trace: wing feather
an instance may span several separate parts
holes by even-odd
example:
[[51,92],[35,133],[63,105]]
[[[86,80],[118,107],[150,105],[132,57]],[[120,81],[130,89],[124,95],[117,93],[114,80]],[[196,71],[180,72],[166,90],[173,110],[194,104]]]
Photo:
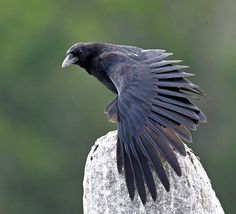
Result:
[[171,55],[163,50],[144,50],[139,53],[140,57],[135,53],[127,51],[128,55],[121,54],[116,52],[104,57],[110,62],[110,67],[106,68],[106,73],[109,77],[117,90],[118,96],[107,106],[106,111],[111,118],[117,118],[119,126],[118,130],[117,151],[117,164],[118,172],[122,174],[122,168],[124,168],[126,183],[130,198],[133,200],[136,188],[143,204],[146,204],[146,197],[145,183],[154,201],[156,198],[156,188],[151,169],[152,168],[155,172],[166,190],[169,191],[170,187],[169,181],[162,163],[161,157],[167,161],[179,177],[181,174],[181,169],[175,154],[175,150],[185,157],[186,153],[185,148],[182,140],[189,142],[193,141],[189,130],[195,130],[200,122],[206,122],[206,117],[195,105],[191,103],[189,99],[198,99],[193,94],[203,94],[199,89],[199,87],[184,78],[193,75],[179,70],[188,66],[178,65],[179,60],[166,60],[167,57]]

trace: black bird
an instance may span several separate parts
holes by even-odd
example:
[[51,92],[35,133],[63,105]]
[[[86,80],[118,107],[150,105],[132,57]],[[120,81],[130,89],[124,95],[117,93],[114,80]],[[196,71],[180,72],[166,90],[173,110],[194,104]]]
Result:
[[118,123],[117,152],[117,165],[119,174],[124,167],[125,178],[130,198],[133,200],[136,189],[144,205],[146,202],[146,195],[145,182],[154,202],[156,199],[156,188],[152,173],[150,168],[153,168],[160,180],[166,190],[169,191],[170,187],[169,181],[162,163],[162,158],[166,159],[178,176],[181,176],[181,169],[174,152],[175,150],[185,157],[186,153],[182,140],[189,142],[193,141],[189,130],[196,130],[198,124],[207,120],[205,114],[189,100],[198,98],[193,94],[204,95],[198,86],[186,79],[186,77],[194,75],[180,70],[187,68],[187,66],[179,65],[180,60],[167,60],[166,58],[172,54],[160,49],[150,49],[146,50],[138,47],[91,42],[92,43],[78,43],[72,46],[67,52],[67,56],[63,62],[62,67],[74,64],[78,65],[86,70],[89,74],[94,76],[109,89],[116,94],[115,98],[106,106],[105,111],[110,121]]

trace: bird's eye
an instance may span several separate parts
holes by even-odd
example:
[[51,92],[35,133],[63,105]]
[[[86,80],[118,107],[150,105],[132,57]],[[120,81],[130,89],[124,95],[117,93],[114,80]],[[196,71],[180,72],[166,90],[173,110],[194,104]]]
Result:
[[71,51],[69,52],[68,53],[68,54],[77,55],[76,51]]

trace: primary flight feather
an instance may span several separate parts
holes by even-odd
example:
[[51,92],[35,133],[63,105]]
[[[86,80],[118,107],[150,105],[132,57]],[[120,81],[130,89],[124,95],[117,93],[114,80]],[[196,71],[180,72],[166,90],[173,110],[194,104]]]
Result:
[[189,130],[196,130],[199,123],[207,121],[206,117],[201,110],[190,101],[197,97],[193,95],[203,95],[199,87],[185,78],[194,75],[183,71],[187,66],[179,65],[180,60],[166,60],[172,53],[166,53],[165,50],[155,49],[145,50],[137,47],[92,42],[90,43],[78,43],[74,45],[67,51],[67,55],[61,67],[64,67],[75,64],[83,68],[91,75],[95,77],[109,89],[117,95],[106,107],[105,112],[108,115],[109,121],[118,123],[117,152],[117,165],[119,174],[124,169],[125,178],[129,195],[133,201],[136,189],[144,205],[146,202],[146,185],[154,201],[156,200],[157,191],[151,170],[152,167],[166,190],[169,191],[170,187],[169,181],[164,169],[161,158],[165,158],[178,176],[181,176],[181,169],[175,154],[175,150],[185,157],[186,153],[183,141],[191,142],[192,138]]

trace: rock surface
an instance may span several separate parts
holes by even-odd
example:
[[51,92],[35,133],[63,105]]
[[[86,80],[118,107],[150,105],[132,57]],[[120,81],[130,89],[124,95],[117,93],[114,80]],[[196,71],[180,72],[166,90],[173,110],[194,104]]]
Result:
[[209,179],[201,164],[198,159],[186,145],[187,156],[183,157],[178,154],[176,154],[182,169],[182,176],[179,178],[166,162],[163,163],[170,181],[170,191],[166,192],[164,188],[161,184],[157,176],[153,175],[156,182],[157,190],[157,198],[156,202],[153,202],[149,194],[146,205],[144,206],[136,193],[134,201],[132,202],[129,197],[125,182],[124,173],[118,174],[116,163],[116,142],[117,132],[113,131],[102,137],[97,140],[91,150],[87,158],[85,169],[83,186],[84,188],[83,204],[84,208],[84,214],[144,214],[148,213],[153,214],[210,214],[223,214],[224,212],[219,201],[216,196]]

